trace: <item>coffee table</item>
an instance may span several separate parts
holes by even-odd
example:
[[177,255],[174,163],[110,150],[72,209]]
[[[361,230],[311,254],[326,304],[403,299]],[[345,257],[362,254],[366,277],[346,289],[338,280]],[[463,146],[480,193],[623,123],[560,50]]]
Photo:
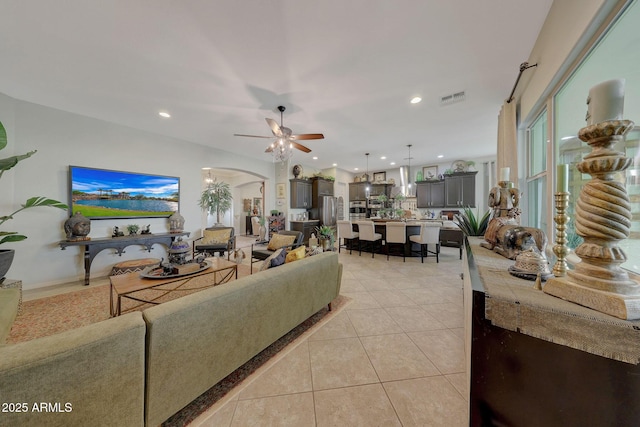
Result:
[[[210,268],[193,274],[170,278],[145,278],[138,272],[114,276],[110,276],[110,317],[120,316],[122,308],[122,297],[140,302],[135,308],[145,304],[152,304],[157,305],[163,301],[157,301],[172,292],[190,292],[215,286],[228,282],[234,275],[237,280],[237,264],[219,257],[213,257],[206,260],[212,263]],[[146,290],[155,290],[151,299],[140,294]],[[168,284],[175,284],[169,289],[159,287]],[[194,286],[185,287],[186,284],[194,285],[193,280],[200,282]]]

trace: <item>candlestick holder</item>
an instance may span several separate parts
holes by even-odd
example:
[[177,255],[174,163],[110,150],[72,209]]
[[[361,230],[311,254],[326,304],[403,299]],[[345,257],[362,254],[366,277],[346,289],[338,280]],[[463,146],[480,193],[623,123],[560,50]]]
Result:
[[545,293],[582,305],[607,314],[627,320],[640,319],[640,284],[630,278],[627,272],[619,266],[628,259],[618,244],[629,236],[632,216],[630,209],[630,201],[624,184],[618,180],[619,174],[628,168],[632,160],[612,148],[615,143],[623,140],[628,131],[635,125],[630,120],[610,120],[587,126],[579,130],[579,138],[590,146],[592,150],[576,167],[580,172],[590,174],[593,179],[582,187],[576,206],[576,233],[585,240],[574,252],[581,260],[574,269],[566,271],[566,277],[556,277],[549,280],[543,289]]
[[553,247],[553,251],[556,256],[556,261],[552,270],[553,275],[556,277],[562,277],[566,275],[567,269],[566,255],[568,254],[566,226],[570,218],[566,213],[568,207],[570,194],[569,192],[560,192],[554,194],[555,200],[556,215],[554,217],[554,221],[556,224],[556,243]]

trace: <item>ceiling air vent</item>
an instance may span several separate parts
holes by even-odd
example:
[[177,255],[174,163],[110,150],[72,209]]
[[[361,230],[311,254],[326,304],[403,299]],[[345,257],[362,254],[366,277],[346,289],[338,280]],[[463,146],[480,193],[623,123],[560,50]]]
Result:
[[440,104],[442,106],[449,105],[458,102],[464,101],[465,99],[465,91],[460,91],[462,92],[459,92],[448,95],[441,97]]

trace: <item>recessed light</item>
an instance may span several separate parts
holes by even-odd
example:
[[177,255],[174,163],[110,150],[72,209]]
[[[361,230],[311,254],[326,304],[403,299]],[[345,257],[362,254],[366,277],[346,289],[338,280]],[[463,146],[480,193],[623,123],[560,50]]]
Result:
[[413,97],[410,101],[410,103],[415,104],[420,103],[422,100],[422,98],[418,96]]
[[442,158],[445,156],[443,155],[438,155],[437,158]]
[[386,158],[386,156],[381,156],[380,158],[381,160],[385,160]]
[[210,167],[205,167],[201,168],[202,170],[207,171],[213,169]]
[[168,112],[164,111],[161,111],[158,113],[161,117],[166,118],[170,118],[171,116]]
[[317,156],[313,156],[312,158],[313,160],[317,160],[319,158]]
[[360,170],[356,167],[356,168],[353,169],[356,171]]
[[394,162],[390,162],[390,165],[394,165],[397,163]]
[[335,167],[339,164],[336,163],[333,163],[332,166]]

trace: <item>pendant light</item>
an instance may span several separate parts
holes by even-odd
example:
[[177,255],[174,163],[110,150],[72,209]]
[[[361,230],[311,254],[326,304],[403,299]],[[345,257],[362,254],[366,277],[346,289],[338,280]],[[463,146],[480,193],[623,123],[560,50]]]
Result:
[[407,145],[408,149],[408,153],[409,155],[407,159],[408,159],[408,169],[407,188],[407,192],[406,196],[410,196],[412,194],[411,189],[412,188],[411,181],[411,176],[412,178],[411,171],[411,158],[412,160],[411,154],[411,150],[412,144]]
[[370,190],[369,183],[370,179],[369,181],[368,161],[370,153],[365,153],[366,157],[366,173],[365,175],[367,184],[365,188],[365,195],[367,199],[369,198]]

